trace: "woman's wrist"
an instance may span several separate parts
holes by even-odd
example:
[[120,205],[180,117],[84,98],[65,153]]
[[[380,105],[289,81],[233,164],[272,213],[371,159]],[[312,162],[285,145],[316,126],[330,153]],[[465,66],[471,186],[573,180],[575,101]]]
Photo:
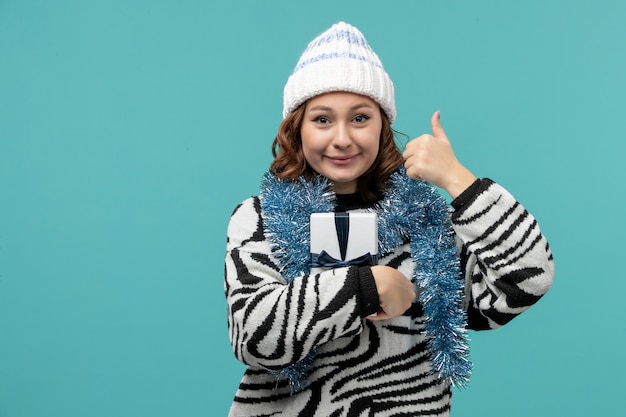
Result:
[[456,199],[459,195],[475,182],[477,178],[473,173],[463,166],[459,165],[453,172],[446,184],[443,188],[445,189],[452,199]]

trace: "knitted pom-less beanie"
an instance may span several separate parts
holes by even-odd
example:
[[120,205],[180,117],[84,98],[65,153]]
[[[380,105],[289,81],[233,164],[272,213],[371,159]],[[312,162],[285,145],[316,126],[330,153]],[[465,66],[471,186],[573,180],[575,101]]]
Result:
[[344,22],[340,22],[334,25],[310,42],[300,58],[292,74],[289,78],[284,88],[284,98],[283,118],[307,100],[320,94],[336,91],[352,92],[370,97],[379,104],[392,124],[396,117],[393,83],[385,71],[379,58],[369,45],[361,32],[353,26]]

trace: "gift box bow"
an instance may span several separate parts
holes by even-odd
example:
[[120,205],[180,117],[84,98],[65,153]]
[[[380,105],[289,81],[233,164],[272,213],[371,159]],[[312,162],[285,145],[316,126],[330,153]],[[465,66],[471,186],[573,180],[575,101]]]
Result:
[[[373,213],[351,213],[340,212],[336,213],[332,213],[320,214],[324,217],[334,216],[334,230],[336,234],[340,258],[333,257],[328,251],[323,249],[318,253],[311,252],[311,267],[319,267],[332,268],[353,265],[376,265],[378,260],[377,249],[377,238],[376,215]],[[351,216],[364,219],[359,225],[368,230],[354,230],[353,233],[364,233],[364,235],[359,237],[364,239],[352,239],[353,244],[364,245],[367,249],[363,249],[361,255],[351,257],[346,260],[350,234]],[[313,240],[313,220],[312,223],[312,242]],[[332,235],[332,229],[326,231]]]

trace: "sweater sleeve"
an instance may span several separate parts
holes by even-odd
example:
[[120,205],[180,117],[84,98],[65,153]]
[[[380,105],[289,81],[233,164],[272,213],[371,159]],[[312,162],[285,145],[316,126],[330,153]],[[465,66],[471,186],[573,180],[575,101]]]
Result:
[[476,182],[451,203],[456,210],[452,216],[452,223],[458,239],[466,281],[466,292],[469,328],[476,330],[494,329],[505,324],[537,302],[551,287],[554,274],[554,261],[548,242],[541,232],[536,219],[505,189],[488,178]]
[[337,268],[319,273],[297,277],[287,284],[274,260],[270,243],[265,236],[259,200],[255,197],[245,201],[236,208],[230,219],[225,260],[225,289],[228,311],[228,323],[231,344],[236,357],[247,365],[272,370],[281,369],[302,359],[318,346],[336,338],[360,333],[363,329],[362,315],[372,308],[363,297],[371,298],[371,289],[367,288],[368,282],[367,271],[360,271],[357,266]]

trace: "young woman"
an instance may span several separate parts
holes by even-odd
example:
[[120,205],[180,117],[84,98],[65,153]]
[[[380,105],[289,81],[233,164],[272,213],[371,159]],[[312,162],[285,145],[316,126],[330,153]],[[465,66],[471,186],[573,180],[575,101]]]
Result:
[[[238,204],[229,223],[225,273],[225,290],[228,304],[230,339],[236,357],[248,366],[232,404],[230,416],[273,416],[450,415],[451,386],[467,383],[471,370],[468,354],[467,329],[492,329],[505,324],[535,303],[552,286],[553,260],[548,244],[534,219],[508,191],[488,178],[478,179],[456,159],[437,112],[431,118],[432,133],[413,139],[402,154],[397,148],[391,126],[396,116],[393,85],[377,56],[357,28],[341,21],[310,42],[284,88],[284,118],[273,145],[274,161],[262,181],[261,193]],[[376,264],[345,264],[311,272],[309,218],[316,212],[372,212],[378,215],[378,260]],[[434,186],[442,188],[452,196],[452,211]]]

